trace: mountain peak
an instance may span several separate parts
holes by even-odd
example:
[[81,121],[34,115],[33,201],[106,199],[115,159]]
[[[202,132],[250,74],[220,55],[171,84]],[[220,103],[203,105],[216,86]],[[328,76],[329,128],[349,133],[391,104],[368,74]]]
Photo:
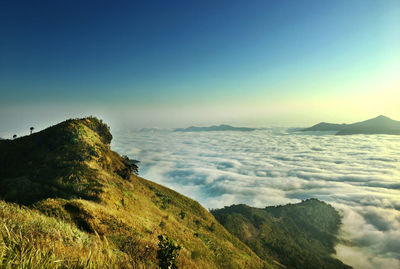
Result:
[[[130,166],[129,162],[110,149],[110,144],[112,137],[108,126],[100,120],[94,117],[88,117],[80,119],[70,119],[36,133],[13,140],[0,141],[0,178],[5,179],[0,182],[0,197],[6,200],[26,204],[31,204],[43,199],[57,197],[67,199],[71,197],[78,197],[89,200],[97,200],[104,191],[105,173],[116,174],[127,180],[126,171]],[[11,188],[14,192],[8,192]]]
[[388,117],[383,115],[380,115],[375,118],[373,119],[376,120],[392,120],[392,119]]
[[89,139],[93,139],[93,134],[90,134],[90,132],[84,132],[85,127],[86,127],[93,131],[104,144],[109,145],[112,140],[112,135],[110,131],[110,127],[101,120],[95,117],[92,116],[78,119],[70,119],[49,128],[48,129],[54,128],[67,133],[71,133],[76,134],[82,136],[88,136]]

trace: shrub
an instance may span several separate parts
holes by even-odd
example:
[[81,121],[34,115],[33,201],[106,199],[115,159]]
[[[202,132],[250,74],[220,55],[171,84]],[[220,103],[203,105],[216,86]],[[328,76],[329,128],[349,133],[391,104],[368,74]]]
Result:
[[157,258],[159,261],[159,265],[161,269],[176,269],[178,268],[176,262],[177,256],[178,258],[179,253],[178,253],[181,248],[181,246],[175,244],[173,240],[163,235],[159,235],[158,237],[159,241],[157,253]]
[[121,169],[116,171],[116,173],[124,179],[129,181],[131,173],[133,173],[136,175],[138,175],[138,168],[137,164],[140,162],[135,160],[131,160],[125,155],[123,156],[122,157],[122,162],[124,163],[125,167],[126,168]]
[[180,213],[179,214],[179,216],[182,218],[180,219],[184,219],[186,215],[186,214],[182,209]]

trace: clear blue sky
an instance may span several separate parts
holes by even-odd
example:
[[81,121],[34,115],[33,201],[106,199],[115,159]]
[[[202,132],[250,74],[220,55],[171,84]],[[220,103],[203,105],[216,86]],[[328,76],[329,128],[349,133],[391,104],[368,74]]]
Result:
[[[82,114],[95,114],[110,120],[133,118],[133,114],[140,116],[140,120],[130,122],[139,126],[156,125],[184,125],[188,123],[210,123],[225,121],[264,125],[277,119],[288,122],[302,122],[317,120],[316,113],[323,107],[325,112],[319,114],[329,119],[344,120],[346,114],[352,114],[354,118],[371,116],[375,113],[400,117],[400,112],[393,103],[393,94],[400,92],[398,79],[400,52],[400,1],[265,1],[73,1],[10,1],[0,2],[0,125],[12,128],[20,128],[13,121],[33,120],[47,122]],[[376,103],[376,96],[384,96],[386,102]],[[361,94],[363,106],[354,106]],[[338,104],[344,105],[338,114]]]

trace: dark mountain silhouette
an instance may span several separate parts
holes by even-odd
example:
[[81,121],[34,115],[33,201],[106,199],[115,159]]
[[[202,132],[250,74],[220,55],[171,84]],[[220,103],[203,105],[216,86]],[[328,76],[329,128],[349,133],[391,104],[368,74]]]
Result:
[[301,131],[337,131],[336,135],[341,135],[364,134],[381,134],[400,135],[400,121],[393,120],[385,116],[382,115],[375,118],[364,121],[351,124],[334,124],[322,122],[313,126],[309,128],[304,129]]
[[191,126],[187,128],[178,128],[173,131],[177,132],[195,132],[214,131],[252,131],[256,130],[256,128],[240,127],[236,127],[228,125],[222,124],[217,126],[216,125],[207,127],[201,127]]

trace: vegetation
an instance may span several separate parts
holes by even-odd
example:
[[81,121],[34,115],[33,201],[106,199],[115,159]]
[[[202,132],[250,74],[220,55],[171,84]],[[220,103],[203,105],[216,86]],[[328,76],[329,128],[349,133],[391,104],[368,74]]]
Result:
[[177,259],[179,250],[181,250],[181,246],[175,244],[173,240],[163,235],[159,235],[158,237],[159,241],[157,253],[157,259],[159,259],[159,267],[162,269],[178,269],[177,265],[176,260]]
[[[69,120],[39,132],[13,140],[0,140],[0,201],[0,235],[0,268],[154,268],[160,263],[157,258],[158,242],[157,235],[164,234],[181,248],[175,262],[178,268],[273,268],[272,262],[262,260],[242,242],[224,229],[210,213],[196,202],[174,191],[137,176],[127,160],[109,148],[112,136],[107,125],[94,117]],[[121,173],[127,169],[132,172]]]
[[316,199],[310,199],[297,204],[291,204],[284,206],[268,207],[263,209],[255,208],[244,205],[236,205],[217,210],[212,211],[217,220],[229,231],[244,242],[263,259],[269,259],[273,256],[277,263],[290,268],[330,268],[334,269],[339,268],[351,268],[340,261],[330,256],[335,252],[334,247],[337,242],[336,235],[341,223],[341,219],[337,211],[329,205]]
[[138,175],[138,168],[137,164],[140,162],[135,160],[130,160],[128,156],[124,155],[123,157],[122,155],[122,160],[125,166],[125,168],[119,171],[118,171],[120,176],[125,179],[129,180],[130,179],[130,175],[133,173],[136,175]]
[[31,209],[14,204],[0,201],[0,217],[2,221],[0,228],[0,268],[101,268],[111,268],[115,266],[124,266],[124,264],[128,264],[127,259],[123,253],[111,248],[96,236],[87,234],[79,230],[75,226],[53,218],[45,216],[39,212]]

